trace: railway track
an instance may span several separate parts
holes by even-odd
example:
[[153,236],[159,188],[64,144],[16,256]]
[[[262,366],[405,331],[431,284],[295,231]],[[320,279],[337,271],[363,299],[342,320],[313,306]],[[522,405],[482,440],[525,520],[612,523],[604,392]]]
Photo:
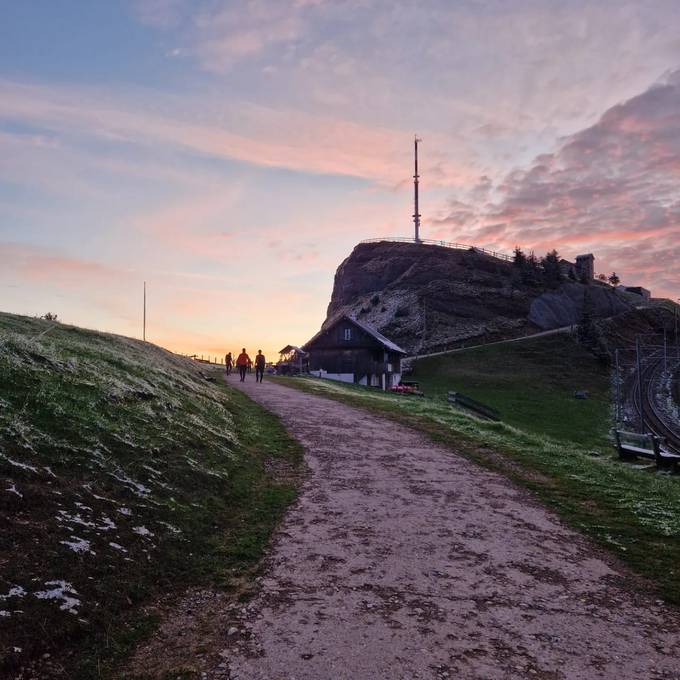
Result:
[[[642,413],[646,430],[651,432],[665,440],[665,448],[670,452],[680,454],[680,423],[669,422],[668,417],[661,410],[656,402],[655,389],[663,367],[663,358],[654,355],[643,363],[641,381],[635,380],[632,392],[632,400],[637,413]],[[640,382],[643,386],[640,391]]]

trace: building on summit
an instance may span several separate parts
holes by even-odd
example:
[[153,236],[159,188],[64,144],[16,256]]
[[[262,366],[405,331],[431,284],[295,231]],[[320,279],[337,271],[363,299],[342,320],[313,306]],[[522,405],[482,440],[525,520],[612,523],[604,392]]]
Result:
[[639,286],[619,286],[620,289],[626,292],[638,295],[646,301],[651,301],[651,291],[643,287]]
[[595,273],[594,262],[595,258],[593,254],[583,254],[577,256],[575,263],[564,259],[560,260],[560,269],[563,276],[572,278],[579,281],[590,281],[594,279]]

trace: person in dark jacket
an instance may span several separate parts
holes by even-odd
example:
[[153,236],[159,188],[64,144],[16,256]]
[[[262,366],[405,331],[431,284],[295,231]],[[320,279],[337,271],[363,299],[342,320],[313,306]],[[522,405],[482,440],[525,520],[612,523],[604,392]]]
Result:
[[233,361],[231,352],[230,352],[226,354],[225,359],[225,365],[226,375],[230,375],[233,365]]
[[262,353],[261,348],[255,358],[256,378],[256,382],[262,382],[266,363],[265,357]]

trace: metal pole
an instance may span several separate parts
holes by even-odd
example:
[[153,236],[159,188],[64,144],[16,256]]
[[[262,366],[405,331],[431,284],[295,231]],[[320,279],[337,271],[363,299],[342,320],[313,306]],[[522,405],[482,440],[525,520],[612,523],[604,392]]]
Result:
[[637,374],[638,392],[639,390],[638,408],[640,420],[641,433],[644,434],[645,430],[645,423],[642,405],[643,399],[643,385],[641,368],[640,347],[640,341],[639,336],[636,339],[636,356]]
[[418,144],[421,140],[416,135],[414,138],[415,165],[414,184],[414,215],[413,215],[415,230],[415,240],[418,244],[420,240],[419,232],[420,228],[419,198],[419,184],[418,161]]
[[664,330],[664,374],[667,370],[667,333],[665,327]]
[[427,328],[426,302],[425,298],[423,298],[423,320],[422,343],[422,350],[425,354],[425,347]]
[[675,306],[675,352],[678,356],[680,360],[680,341],[678,338],[678,309],[680,306],[680,298],[678,298],[678,302]]
[[621,420],[621,414],[620,391],[620,378],[619,355],[619,351],[617,348],[615,351],[615,373],[616,377],[615,381],[616,391],[616,400],[615,419],[618,427],[620,426]]
[[144,281],[143,292],[143,341],[146,342],[146,281]]

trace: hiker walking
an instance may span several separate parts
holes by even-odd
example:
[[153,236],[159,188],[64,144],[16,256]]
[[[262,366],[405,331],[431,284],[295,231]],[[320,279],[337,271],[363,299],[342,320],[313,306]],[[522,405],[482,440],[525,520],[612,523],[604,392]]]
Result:
[[258,382],[262,383],[266,361],[261,349],[259,349],[255,359],[256,377],[256,383]]
[[225,365],[226,375],[230,375],[233,365],[233,360],[231,352],[228,352],[225,357]]
[[242,348],[242,352],[238,357],[236,363],[239,371],[240,377],[240,381],[243,382],[245,381],[245,377],[248,369],[249,364],[252,364],[252,361],[248,355],[245,348]]

